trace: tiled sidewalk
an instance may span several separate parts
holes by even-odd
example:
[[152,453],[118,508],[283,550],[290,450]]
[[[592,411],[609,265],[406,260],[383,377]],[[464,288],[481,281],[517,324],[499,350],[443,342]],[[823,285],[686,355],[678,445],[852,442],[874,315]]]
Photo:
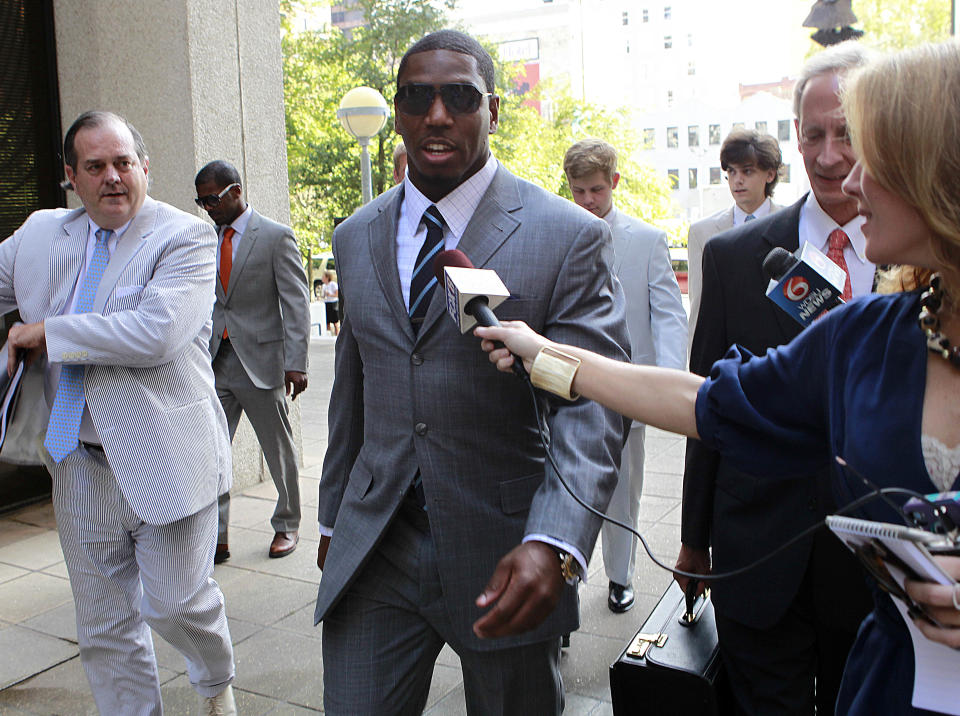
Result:
[[[215,576],[224,593],[236,657],[238,710],[242,714],[308,714],[322,711],[321,628],[313,628],[313,605],[320,573],[315,564],[318,535],[315,513],[317,487],[326,440],[326,413],[333,368],[333,340],[314,337],[311,346],[310,388],[301,396],[304,453],[300,484],[305,510],[300,546],[292,556],[277,560],[266,557],[272,530],[268,522],[277,495],[271,482],[262,483],[233,498],[231,512],[230,561],[216,567]],[[72,597],[55,529],[50,502],[0,517],[0,714],[97,714],[78,656]],[[564,652],[562,670],[567,696],[566,715],[611,714],[607,667],[643,621],[670,579],[641,555],[638,559],[637,606],[625,615],[613,615],[606,607],[607,590],[598,545],[588,582],[581,587],[582,626]],[[642,528],[654,553],[670,565],[678,552],[683,439],[648,429],[646,474],[641,512]],[[166,714],[193,714],[196,700],[180,655],[158,637],[155,641]],[[461,675],[457,656],[445,648],[435,671],[427,711],[432,716],[464,713]]]

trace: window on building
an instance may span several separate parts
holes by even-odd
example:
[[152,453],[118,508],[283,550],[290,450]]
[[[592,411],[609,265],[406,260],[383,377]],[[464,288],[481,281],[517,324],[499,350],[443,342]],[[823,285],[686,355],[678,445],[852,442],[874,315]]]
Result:
[[630,43],[628,39],[625,44],[625,50],[626,54],[629,54],[630,52]]
[[720,145],[721,143],[720,124],[710,124],[708,127],[708,141],[709,145],[714,146]]
[[778,171],[779,181],[782,183],[790,183],[790,164],[783,164]]
[[642,22],[644,23],[648,23],[649,21],[649,12],[646,8],[642,10]]
[[629,16],[628,11],[623,11],[622,14],[622,25],[625,26],[629,25]]
[[688,128],[688,147],[699,147],[699,126],[695,125],[689,125]]
[[656,133],[654,128],[645,128],[643,131],[643,135],[644,149],[651,149],[655,148]]
[[679,190],[679,169],[668,169],[667,173],[670,186],[672,190]]
[[745,129],[745,123],[743,122],[734,122],[732,125],[732,129]]
[[672,10],[671,6],[665,6],[664,9],[664,20],[670,20],[672,16]]
[[664,36],[664,49],[671,49],[672,47],[672,36],[666,35],[668,36]]
[[778,120],[778,141],[790,141],[790,130],[791,124],[790,120]]
[[667,148],[678,148],[678,127],[667,127]]
[[674,95],[672,90],[668,90],[667,95],[667,101],[668,107],[672,107]]
[[709,171],[709,183],[712,185],[717,185],[721,184],[722,180],[722,172],[720,167],[711,167]]
[[763,133],[767,133],[767,121],[756,121],[755,124],[755,128],[757,132]]
[[696,75],[695,62],[692,60],[688,62],[687,74],[690,76]]
[[688,189],[696,189],[698,184],[698,170],[695,168],[688,168]]

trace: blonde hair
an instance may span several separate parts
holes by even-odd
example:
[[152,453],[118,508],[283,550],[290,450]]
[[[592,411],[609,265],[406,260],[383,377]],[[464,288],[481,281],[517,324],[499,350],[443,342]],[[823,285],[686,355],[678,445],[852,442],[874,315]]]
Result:
[[336,282],[337,280],[337,275],[335,270],[331,269],[327,269],[323,271],[323,276],[327,278],[331,281]]
[[[895,194],[917,210],[932,233],[932,250],[940,265],[947,293],[960,298],[960,42],[950,41],[939,44],[928,44],[882,57],[851,74],[843,92],[843,104],[855,151],[865,169],[882,187]],[[901,288],[913,288],[928,282],[931,271],[914,267],[896,267],[887,277],[887,284],[899,282]]]
[[587,138],[572,145],[565,153],[563,165],[564,171],[570,178],[577,179],[587,176],[597,171],[601,172],[608,182],[612,184],[614,175],[617,170],[617,153],[613,146],[599,138]]

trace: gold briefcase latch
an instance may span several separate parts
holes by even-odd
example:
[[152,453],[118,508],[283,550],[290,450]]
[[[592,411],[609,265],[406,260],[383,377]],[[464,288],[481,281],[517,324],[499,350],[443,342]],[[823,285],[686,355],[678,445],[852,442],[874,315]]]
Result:
[[643,659],[651,646],[655,645],[661,649],[666,643],[669,636],[665,633],[647,633],[639,632],[634,638],[626,652],[629,656],[640,659]]

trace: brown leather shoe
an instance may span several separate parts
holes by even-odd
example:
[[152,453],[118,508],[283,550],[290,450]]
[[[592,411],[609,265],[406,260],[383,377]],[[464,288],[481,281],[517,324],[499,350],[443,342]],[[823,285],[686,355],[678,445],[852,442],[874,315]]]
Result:
[[227,543],[217,543],[214,558],[214,564],[219,564],[225,562],[230,556],[230,552]]
[[299,540],[299,535],[297,531],[291,532],[276,532],[269,549],[269,558],[280,558],[288,555],[295,550]]

